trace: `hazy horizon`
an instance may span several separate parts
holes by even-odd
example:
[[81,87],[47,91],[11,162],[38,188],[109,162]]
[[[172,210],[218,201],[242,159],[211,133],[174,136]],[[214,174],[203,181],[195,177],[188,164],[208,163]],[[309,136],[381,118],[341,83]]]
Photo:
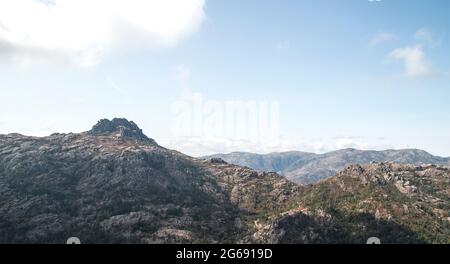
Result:
[[140,0],[107,2],[103,0],[52,1],[30,0],[0,1],[0,134],[17,133],[34,136],[87,131],[101,118],[124,117],[137,123],[144,132],[163,146],[194,156],[239,151],[257,153],[296,151],[322,153],[347,148],[370,150],[399,149],[420,149],[442,157],[450,157],[450,65],[448,13],[450,2],[409,0],[383,1],[356,0],[348,1],[218,1],[190,0],[146,1]]
[[[227,152],[216,152],[208,153],[204,155],[190,155],[194,157],[199,157],[208,156],[216,154],[225,154],[223,155],[234,153],[247,153],[260,155],[275,154],[280,153],[295,152],[299,152],[317,154],[324,154],[337,151],[351,149],[359,150],[364,151],[388,151],[415,150],[419,150],[424,151],[434,156],[438,156],[446,158],[450,158],[450,156],[443,156],[432,153],[424,149],[414,148],[415,147],[409,148],[398,148],[376,149],[362,149],[349,147],[347,148],[343,148],[330,150],[322,152],[316,152],[306,151],[299,149],[295,149],[279,151],[265,152],[253,152],[242,150],[233,151]],[[23,136],[38,137],[46,137],[52,134],[61,132],[55,131],[50,134],[46,135],[40,135],[38,136],[22,134]],[[160,143],[157,138],[152,137],[152,136],[147,134],[143,131],[144,134],[153,139],[159,144],[163,147],[167,147]],[[79,133],[88,132],[91,128],[81,131],[72,131],[67,133]],[[170,148],[177,151],[180,150],[174,148]],[[11,133],[17,133],[16,131]],[[133,121],[132,119],[128,121]],[[187,153],[183,153],[186,154],[191,154]]]

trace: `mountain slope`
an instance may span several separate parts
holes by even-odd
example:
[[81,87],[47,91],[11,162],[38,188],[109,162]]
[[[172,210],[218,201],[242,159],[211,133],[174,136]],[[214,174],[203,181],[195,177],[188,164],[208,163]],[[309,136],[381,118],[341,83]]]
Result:
[[229,164],[220,159],[203,160],[190,157],[178,152],[161,147],[153,140],[144,135],[137,125],[124,119],[102,120],[89,131],[77,134],[55,134],[43,138],[29,137],[16,134],[0,135],[0,243],[64,243],[68,237],[77,236],[84,243],[364,243],[370,235],[380,237],[384,243],[450,243],[449,227],[449,183],[450,171],[445,167],[389,164],[352,165],[336,176],[315,185],[300,186],[275,173],[255,171],[251,169]]
[[270,224],[270,228],[266,230],[265,236],[271,238],[278,243],[363,243],[369,237],[376,236],[384,243],[450,243],[450,169],[433,165],[421,166],[387,163],[373,163],[365,165],[351,165],[337,175],[317,184],[302,188],[292,209]]
[[213,158],[211,157],[221,158],[230,163],[242,166],[246,166],[261,171],[275,171],[283,175],[294,182],[306,184],[314,183],[334,175],[339,171],[352,164],[364,164],[372,162],[392,162],[410,164],[435,164],[450,165],[450,159],[434,156],[424,151],[413,149],[397,150],[375,151],[368,151],[352,149],[345,149],[322,154],[318,154],[298,152],[273,153],[264,155],[238,152],[227,154],[218,154],[206,157],[204,158]]
[[227,154],[217,154],[203,157],[204,159],[219,158],[224,160],[229,163],[250,168],[261,171],[271,171],[280,173],[286,170],[294,164],[299,164],[303,161],[305,163],[309,161],[318,156],[317,154],[302,152],[293,151],[291,152],[284,152],[264,154],[257,154],[245,152],[234,152]]
[[[192,158],[175,151],[169,150],[157,145],[155,141],[146,137],[135,124],[123,119],[101,120],[91,131],[78,134],[56,134],[42,138],[27,137],[15,134],[0,136],[0,243],[63,243],[68,237],[77,236],[85,243],[151,243],[200,242],[211,243],[240,241],[248,234],[247,219],[258,213],[259,207],[274,208],[273,203],[283,202],[284,194],[298,187],[275,174],[261,173],[227,164],[217,164]],[[262,194],[253,188],[266,190]],[[266,201],[260,205],[259,200]]]

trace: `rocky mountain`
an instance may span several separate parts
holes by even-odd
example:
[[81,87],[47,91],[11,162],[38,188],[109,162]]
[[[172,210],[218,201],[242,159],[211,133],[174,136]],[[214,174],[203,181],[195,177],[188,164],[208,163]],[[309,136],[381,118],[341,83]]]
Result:
[[241,167],[196,159],[162,147],[144,135],[137,125],[124,119],[100,120],[90,131],[78,134],[55,134],[43,138],[30,137],[14,134],[0,136],[0,243],[63,243],[68,237],[78,237],[85,243],[173,243],[178,242],[201,243],[221,243],[242,241],[249,235],[248,222],[262,210],[272,210],[282,203],[298,186],[273,173],[264,173]]
[[209,156],[201,157],[207,159],[216,158],[220,158],[226,161],[226,162],[240,166],[248,167],[260,171],[270,171],[280,173],[287,170],[291,166],[296,163],[306,163],[311,160],[318,156],[317,154],[304,152],[294,151],[289,152],[281,152],[265,154],[259,154],[244,152],[234,152],[227,154],[217,154]]
[[261,233],[262,240],[269,240],[278,243],[361,243],[368,237],[378,237],[382,243],[450,243],[450,169],[441,166],[431,165],[420,166],[391,163],[374,163],[363,165],[351,165],[333,177],[314,185],[302,187],[297,196],[291,210],[282,213],[276,220],[268,222]]
[[446,167],[385,164],[353,165],[334,177],[314,185],[300,186],[273,172],[259,172],[248,168],[230,164],[219,158],[207,160],[194,158],[158,145],[154,140],[145,136],[135,123],[122,119],[104,119],[87,132],[75,134],[56,134],[46,137],[29,137],[17,134],[0,135],[0,243],[64,243],[68,237],[78,237],[84,243],[365,243],[369,236],[379,236],[384,243],[450,243],[449,226],[449,182],[450,172]]
[[445,158],[434,156],[422,150],[413,149],[397,150],[373,151],[368,151],[352,149],[344,149],[323,154],[319,154],[300,152],[288,152],[264,154],[265,155],[241,152],[237,152],[226,154],[219,154],[203,157],[207,159],[215,157],[220,158],[230,163],[251,168],[260,171],[273,171],[282,175],[295,182],[305,184],[314,183],[332,176],[349,165],[354,164],[366,164],[372,162],[392,162],[408,164],[431,164],[450,165],[450,158]]

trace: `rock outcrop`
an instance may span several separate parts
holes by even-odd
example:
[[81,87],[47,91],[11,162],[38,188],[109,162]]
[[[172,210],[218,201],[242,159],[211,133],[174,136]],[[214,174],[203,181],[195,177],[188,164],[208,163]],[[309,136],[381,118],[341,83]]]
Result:
[[120,138],[136,139],[137,140],[144,141],[156,144],[154,140],[147,137],[142,131],[133,121],[129,121],[123,118],[115,118],[111,120],[105,119],[100,120],[91,130],[87,132],[90,135],[101,136],[99,135],[108,136],[114,136]]
[[421,166],[390,163],[372,163],[364,165],[351,165],[335,176],[311,186],[304,187],[299,192],[292,209],[288,211],[272,222],[264,235],[276,243],[363,243],[369,237],[379,237],[382,243],[450,243],[450,170],[446,167],[434,165],[425,165]]

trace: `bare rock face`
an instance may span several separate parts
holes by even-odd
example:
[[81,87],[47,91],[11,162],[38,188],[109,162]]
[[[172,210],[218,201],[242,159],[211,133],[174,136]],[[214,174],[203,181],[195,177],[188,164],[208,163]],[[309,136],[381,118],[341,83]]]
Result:
[[123,118],[114,118],[113,120],[103,119],[98,122],[87,134],[94,135],[112,135],[119,138],[126,138],[139,140],[149,142],[156,144],[153,140],[148,138],[142,131],[133,121],[129,121]]
[[212,163],[223,164],[227,164],[227,162],[220,158],[211,158],[210,161]]

